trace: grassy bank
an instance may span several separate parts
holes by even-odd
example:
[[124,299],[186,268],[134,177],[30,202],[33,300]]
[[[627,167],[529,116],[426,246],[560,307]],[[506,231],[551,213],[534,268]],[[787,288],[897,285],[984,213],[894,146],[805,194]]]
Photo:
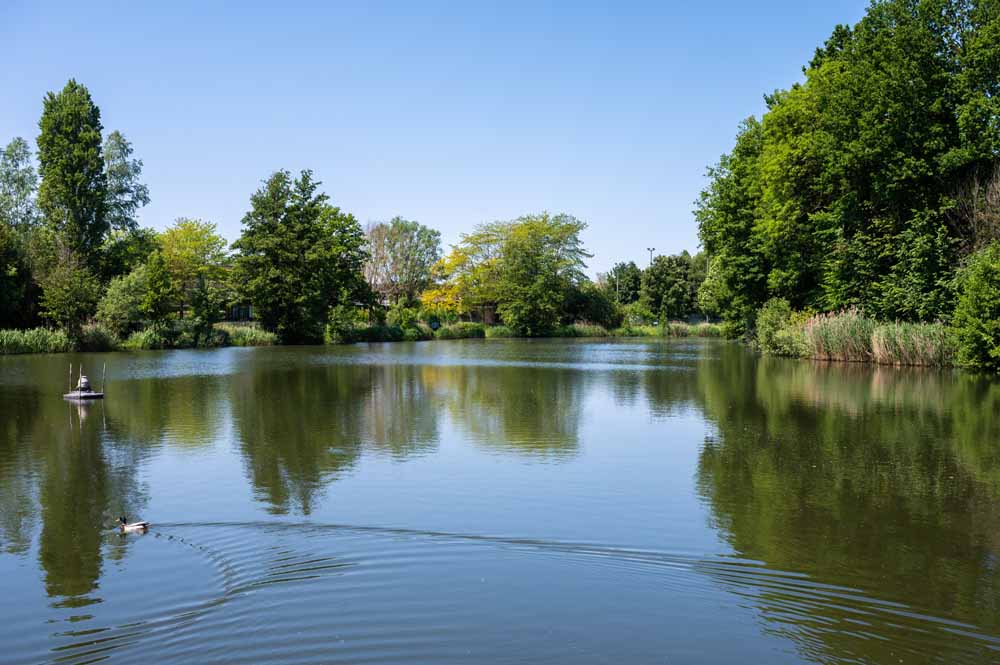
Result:
[[763,354],[830,361],[874,363],[883,365],[948,367],[958,365],[957,346],[952,331],[942,323],[880,322],[854,309],[811,316],[791,310],[786,301],[777,299],[767,302],[758,314],[754,344]]

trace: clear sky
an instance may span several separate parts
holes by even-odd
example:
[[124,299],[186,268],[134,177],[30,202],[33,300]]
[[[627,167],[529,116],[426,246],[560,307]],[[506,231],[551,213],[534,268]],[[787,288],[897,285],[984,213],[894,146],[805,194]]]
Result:
[[180,215],[213,221],[230,241],[236,238],[251,194],[273,170],[312,168],[335,203],[365,223],[401,215],[439,229],[447,246],[478,223],[546,210],[573,214],[590,225],[583,238],[592,252],[591,271],[603,271],[619,260],[648,261],[647,246],[666,254],[699,247],[691,205],[704,185],[704,169],[731,148],[739,120],[763,111],[762,95],[801,79],[801,68],[838,23],[854,23],[864,14],[865,0],[727,0],[696,2],[459,2],[257,3],[159,2],[0,2],[0,39],[5,57],[0,108],[0,143],[20,134],[34,144],[43,95],[74,77],[88,87],[101,110],[106,131],[120,129],[133,143],[153,200],[141,213],[141,224],[163,229]]

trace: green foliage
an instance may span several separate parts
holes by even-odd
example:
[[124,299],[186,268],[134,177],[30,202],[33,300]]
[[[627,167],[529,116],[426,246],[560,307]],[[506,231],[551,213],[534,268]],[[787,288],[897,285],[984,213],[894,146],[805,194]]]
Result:
[[206,289],[218,294],[227,272],[228,262],[226,251],[228,244],[216,231],[215,224],[196,219],[178,218],[173,225],[160,235],[159,242],[178,301],[177,305],[183,318],[188,307],[193,304],[198,289],[202,290],[200,297],[204,298]]
[[657,319],[656,315],[648,309],[643,301],[640,300],[621,307],[621,313],[623,317],[623,324],[626,328],[646,325],[651,323]]
[[103,146],[106,188],[106,216],[110,229],[126,233],[131,233],[137,230],[136,212],[150,202],[148,187],[140,181],[143,164],[141,160],[132,158],[133,149],[131,143],[117,130],[109,134]]
[[172,333],[163,326],[157,326],[144,329],[136,332],[129,336],[122,344],[123,348],[129,350],[157,350],[170,348],[172,345]]
[[19,240],[15,229],[0,221],[0,326],[9,327],[20,327],[34,319],[36,291],[24,246]]
[[104,280],[109,281],[114,277],[126,275],[147,261],[152,252],[162,248],[159,239],[159,234],[152,229],[144,228],[137,228],[131,231],[112,230],[101,249],[100,256],[100,274]]
[[756,316],[756,335],[755,340],[757,348],[766,355],[798,357],[804,357],[807,353],[806,339],[802,329],[802,322],[794,314],[788,301],[782,298],[773,298],[766,302]]
[[146,282],[146,288],[140,306],[140,310],[145,319],[155,326],[160,326],[165,322],[173,310],[176,299],[176,290],[163,255],[160,251],[154,251],[148,259],[145,272]]
[[517,337],[513,329],[504,325],[495,325],[493,326],[489,326],[485,328],[485,338],[512,338]]
[[42,328],[24,330],[0,330],[0,355],[36,353],[62,353],[72,350],[73,344],[65,332]]
[[368,300],[368,295],[361,269],[366,258],[363,232],[354,217],[327,203],[328,196],[316,192],[320,183],[314,181],[310,171],[303,171],[294,183],[288,171],[278,171],[251,197],[251,210],[243,218],[244,232],[234,246],[238,251],[234,277],[243,295],[253,306],[264,328],[275,332],[283,343],[322,342],[331,307],[354,300]]
[[386,303],[412,302],[432,281],[431,269],[441,257],[440,232],[413,221],[409,221],[397,216],[388,223],[381,223],[370,226],[366,233],[369,257],[364,267],[365,276],[372,290]]
[[145,266],[141,266],[124,276],[112,279],[97,307],[97,320],[116,336],[124,338],[139,328],[145,319],[144,305],[148,291],[147,271]]
[[803,329],[808,357],[824,360],[833,360],[853,362],[867,362],[873,360],[872,339],[876,326],[875,321],[855,308],[837,313],[828,313],[814,316],[805,322]]
[[707,323],[690,324],[677,322],[672,322],[662,326],[640,325],[629,325],[611,330],[608,334],[615,337],[701,337],[712,338],[725,337],[725,328],[717,324]]
[[990,172],[1000,147],[996,66],[998,61],[997,30],[1000,8],[996,3],[970,3],[963,0],[883,0],[872,3],[863,19],[852,29],[839,27],[806,69],[805,82],[768,96],[768,110],[761,121],[750,119],[741,126],[734,150],[709,171],[710,181],[696,209],[702,243],[715,262],[709,272],[714,284],[711,300],[727,321],[746,327],[756,310],[772,297],[783,297],[795,308],[834,311],[859,305],[876,318],[931,321],[948,317],[953,303],[952,277],[975,222],[954,197],[975,174]]
[[16,137],[0,153],[0,226],[6,226],[22,238],[37,224],[40,215],[36,200],[37,176],[34,169],[30,148],[27,142],[22,137]]
[[563,307],[564,311],[562,319],[564,324],[572,324],[578,322],[594,324],[603,327],[618,327],[622,321],[622,314],[609,297],[607,292],[588,280],[585,280],[578,285],[572,285],[566,294]]
[[211,282],[203,276],[199,276],[194,289],[190,296],[191,316],[188,321],[193,339],[193,346],[197,347],[206,346],[220,346],[224,345],[225,340],[220,340],[215,333],[214,325],[223,320],[226,301],[226,292],[219,284]]
[[918,323],[897,322],[876,325],[872,335],[872,359],[875,363],[889,365],[924,366],[953,366],[956,362],[956,341],[950,329],[942,323]]
[[459,322],[452,324],[443,326],[435,332],[435,338],[440,339],[486,338],[486,327],[479,323],[467,322]]
[[603,276],[603,286],[610,298],[618,304],[625,305],[636,302],[640,296],[642,272],[633,261],[617,263],[608,273]]
[[96,269],[99,249],[109,229],[106,206],[107,187],[102,145],[100,111],[93,102],[87,89],[71,79],[60,93],[48,93],[44,100],[38,140],[38,155],[41,179],[38,202],[46,223],[68,248],[79,254],[85,265]]
[[563,325],[556,328],[551,335],[553,337],[563,337],[567,338],[578,337],[606,337],[610,336],[608,331],[604,326],[592,324],[574,323],[573,324]]
[[107,328],[98,323],[93,323],[83,326],[80,338],[76,346],[77,350],[91,352],[105,352],[117,350],[121,343],[117,335]]
[[661,320],[684,318],[695,310],[695,296],[698,287],[704,278],[703,257],[699,257],[698,271],[692,258],[686,251],[678,255],[655,257],[651,264],[642,274],[640,301],[644,309],[656,313]]
[[959,298],[952,321],[953,330],[958,344],[960,361],[972,367],[993,372],[1000,372],[1000,242],[994,242],[973,255],[959,276]]
[[70,339],[75,342],[80,339],[83,323],[93,315],[100,293],[100,287],[97,280],[75,253],[63,252],[60,258],[44,276],[41,283],[43,291],[41,303],[45,317],[67,333]]
[[418,321],[419,311],[415,308],[407,307],[400,304],[396,304],[389,308],[386,317],[386,323],[391,326],[397,326],[404,329],[415,327]]
[[269,346],[277,344],[277,336],[273,333],[263,330],[259,326],[250,324],[224,323],[219,323],[214,327],[218,330],[223,332],[227,335],[229,345],[241,347],[254,346]]
[[583,273],[584,259],[590,256],[583,247],[579,236],[586,224],[568,215],[543,213],[510,221],[479,225],[473,233],[462,236],[461,242],[435,266],[436,286],[420,295],[424,307],[449,311],[455,316],[493,307],[506,324],[520,335],[544,335],[549,333],[565,315],[566,295],[586,280]]

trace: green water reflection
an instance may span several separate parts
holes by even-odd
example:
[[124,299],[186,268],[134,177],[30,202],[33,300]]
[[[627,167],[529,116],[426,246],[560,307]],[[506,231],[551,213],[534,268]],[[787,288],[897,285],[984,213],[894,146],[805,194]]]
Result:
[[[969,660],[963,630],[1000,637],[1000,383],[964,374],[759,359],[737,345],[710,343],[675,348],[636,343],[526,346],[523,363],[510,343],[473,352],[489,362],[468,362],[429,350],[433,345],[350,350],[284,349],[196,354],[117,354],[106,358],[114,380],[107,401],[80,407],[59,400],[67,357],[5,359],[0,373],[0,557],[33,557],[51,605],[70,608],[95,603],[109,562],[124,557],[128,548],[101,530],[120,512],[141,516],[152,501],[142,472],[161,456],[236,455],[251,494],[268,515],[311,516],[341,481],[360,473],[369,457],[395,462],[449,460],[456,454],[496,456],[532,468],[547,464],[549,484],[565,469],[601,458],[601,488],[629,489],[632,479],[606,460],[613,445],[628,451],[631,437],[663,437],[673,420],[694,414],[707,433],[683,442],[697,452],[690,470],[711,529],[727,544],[724,553],[828,588],[813,594],[705,568],[705,580],[751,599],[767,633],[792,640],[804,660],[893,662],[918,628],[905,615],[926,615],[954,622],[954,633],[934,636],[938,662]],[[539,509],[578,528],[580,541],[600,541],[569,495]],[[469,477],[469,494],[490,490],[492,478],[483,474]],[[885,617],[859,628],[858,617],[866,614]],[[977,646],[976,655],[986,661],[995,653]],[[530,514],[530,507],[512,502],[508,509]],[[401,358],[399,348],[419,349]]]

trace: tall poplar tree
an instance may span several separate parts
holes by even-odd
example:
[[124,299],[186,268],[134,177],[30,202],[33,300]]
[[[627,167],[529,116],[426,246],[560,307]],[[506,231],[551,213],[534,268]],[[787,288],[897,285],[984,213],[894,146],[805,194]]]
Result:
[[102,152],[102,127],[99,108],[94,104],[86,87],[71,79],[60,93],[47,93],[43,103],[43,113],[39,122],[40,132],[37,141],[41,180],[38,202],[45,221],[68,250],[80,253],[86,265],[95,269],[98,259],[98,251],[109,230],[107,215],[107,179]]

